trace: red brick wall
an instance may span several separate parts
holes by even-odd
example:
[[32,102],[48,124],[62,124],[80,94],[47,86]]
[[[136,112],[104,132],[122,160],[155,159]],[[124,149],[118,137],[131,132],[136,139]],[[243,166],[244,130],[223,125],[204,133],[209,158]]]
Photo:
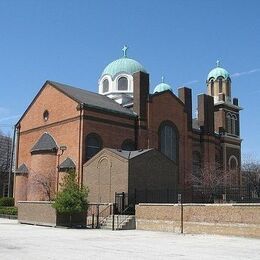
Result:
[[175,95],[168,92],[153,96],[150,103],[148,105],[148,121],[147,125],[149,130],[148,131],[148,138],[149,148],[153,147],[158,149],[158,142],[159,144],[158,135],[158,130],[162,122],[168,120],[174,123],[178,129],[179,135],[179,181],[182,186],[184,185],[185,179],[189,175],[191,170],[192,146],[192,142],[190,138],[188,138],[189,133],[187,129],[187,115],[184,109],[184,105]]
[[[42,90],[40,94],[36,99],[22,119],[20,123],[19,149],[18,152],[18,166],[25,162],[29,170],[35,172],[36,162],[32,162],[31,150],[34,144],[37,142],[44,132],[48,132],[55,140],[58,146],[64,145],[68,148],[60,158],[60,163],[68,157],[70,157],[76,163],[77,171],[79,170],[78,164],[79,158],[79,143],[80,111],[77,110],[77,103],[50,85],[46,85]],[[18,177],[16,181],[15,189],[16,201],[25,198],[18,195],[24,188],[24,182],[20,182]],[[43,119],[43,112],[47,109],[49,112],[49,119],[45,122]],[[55,155],[55,166],[53,161],[52,162],[53,166],[56,170],[58,157]],[[28,197],[32,198],[32,194]],[[30,173],[28,177],[30,178]]]

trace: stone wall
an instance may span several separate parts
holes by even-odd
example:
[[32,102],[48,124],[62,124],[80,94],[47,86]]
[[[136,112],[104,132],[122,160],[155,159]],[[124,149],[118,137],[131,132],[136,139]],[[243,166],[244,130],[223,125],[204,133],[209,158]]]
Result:
[[[260,238],[260,204],[183,204],[183,233],[205,233],[210,234],[231,235],[255,237]],[[143,230],[166,231],[180,233],[181,231],[181,205],[175,204],[140,204],[136,206],[136,226],[138,230]]]
[[53,202],[47,201],[20,201],[17,203],[18,209],[18,219],[19,223],[26,224],[30,224],[48,226],[86,226],[86,214],[85,212],[73,214],[71,216],[68,214],[61,214],[57,213],[55,209],[51,206]]
[[19,223],[32,224],[43,225],[52,226],[56,226],[56,210],[52,207],[52,203],[48,201],[21,201],[17,203],[18,209],[18,219]]

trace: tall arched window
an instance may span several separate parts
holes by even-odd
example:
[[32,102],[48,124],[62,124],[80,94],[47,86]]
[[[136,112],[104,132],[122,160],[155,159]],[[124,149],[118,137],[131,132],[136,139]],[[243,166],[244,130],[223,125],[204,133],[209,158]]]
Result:
[[211,95],[214,96],[214,82],[213,78],[210,82],[211,90]]
[[232,115],[231,118],[231,133],[235,135],[236,135],[236,123],[237,119],[236,115]]
[[227,79],[226,84],[226,94],[229,98],[230,96],[230,81],[231,80]]
[[229,162],[229,166],[230,170],[237,170],[238,164],[237,160],[235,156],[231,156]]
[[130,151],[134,151],[135,149],[135,144],[132,140],[128,139],[126,139],[122,144],[121,149],[123,150]]
[[128,90],[128,81],[126,77],[120,77],[118,80],[118,90]]
[[178,145],[179,140],[179,136],[177,128],[172,122],[168,121],[162,123],[159,129],[159,150],[168,157],[175,162],[178,163],[178,157],[179,143]]
[[90,159],[92,157],[102,149],[102,140],[100,136],[94,133],[90,133],[92,134],[87,135],[86,140],[86,160]]
[[232,129],[232,122],[231,115],[232,114],[228,113],[226,118],[227,130],[228,133],[231,133]]
[[109,83],[108,79],[106,79],[103,81],[102,88],[103,86],[102,92],[104,93],[108,92],[109,88]]
[[222,88],[222,78],[219,78],[219,93],[222,93],[223,89]]

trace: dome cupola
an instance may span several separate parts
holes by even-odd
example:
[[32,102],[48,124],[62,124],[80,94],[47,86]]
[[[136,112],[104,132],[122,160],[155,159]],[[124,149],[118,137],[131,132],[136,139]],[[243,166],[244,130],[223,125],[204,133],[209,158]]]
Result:
[[133,99],[133,84],[134,86],[133,74],[137,72],[146,72],[143,66],[137,61],[133,59],[127,57],[127,53],[128,47],[125,45],[122,50],[123,52],[123,57],[116,60],[107,65],[103,71],[101,76],[99,80],[99,94],[105,95],[113,99],[120,104],[126,106],[131,106]]
[[142,65],[140,63],[133,59],[128,58],[125,56],[121,58],[114,61],[107,65],[105,69],[104,69],[101,77],[108,75],[114,78],[119,74],[121,73],[125,73],[131,75],[132,75],[137,72],[142,71],[142,72],[146,72],[146,71]]
[[218,60],[216,63],[216,68],[212,69],[209,73],[207,79],[207,81],[212,80],[210,79],[216,80],[220,77],[221,77],[226,80],[229,79],[230,79],[230,75],[229,75],[228,71],[221,67],[220,68],[220,63]]
[[218,60],[216,63],[216,68],[212,69],[209,73],[206,81],[208,89],[208,94],[214,97],[214,101],[215,103],[222,102],[231,102],[231,82],[230,75],[227,70],[223,69],[225,68],[220,67],[220,63]]
[[172,91],[172,89],[170,85],[164,82],[164,77],[162,77],[162,82],[158,84],[155,88],[153,92],[153,94],[169,90],[170,91]]

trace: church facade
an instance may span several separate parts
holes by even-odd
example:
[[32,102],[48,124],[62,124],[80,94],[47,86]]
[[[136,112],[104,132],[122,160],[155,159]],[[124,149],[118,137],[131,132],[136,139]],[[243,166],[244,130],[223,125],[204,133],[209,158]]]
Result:
[[[98,94],[86,90],[52,81],[46,81],[19,121],[16,126],[17,137],[15,185],[14,194],[16,201],[25,200],[47,200],[45,192],[39,192],[39,184],[49,183],[54,194],[59,188],[60,180],[68,169],[74,168],[78,175],[78,182],[82,185],[84,177],[83,165],[104,148],[132,151],[143,149],[156,149],[174,163],[175,168],[177,186],[183,188],[187,185],[195,168],[204,165],[212,165],[219,163],[224,169],[240,167],[241,159],[241,142],[239,128],[239,111],[238,98],[232,98],[231,91],[231,79],[229,73],[218,65],[207,76],[207,94],[198,95],[198,118],[192,118],[192,96],[191,89],[184,87],[179,88],[175,95],[170,86],[163,81],[154,88],[153,93],[150,93],[149,75],[143,66],[138,62],[126,56],[126,47],[124,53],[123,57],[112,62],[105,68],[98,82]],[[240,182],[239,177],[235,181],[238,186]]]

